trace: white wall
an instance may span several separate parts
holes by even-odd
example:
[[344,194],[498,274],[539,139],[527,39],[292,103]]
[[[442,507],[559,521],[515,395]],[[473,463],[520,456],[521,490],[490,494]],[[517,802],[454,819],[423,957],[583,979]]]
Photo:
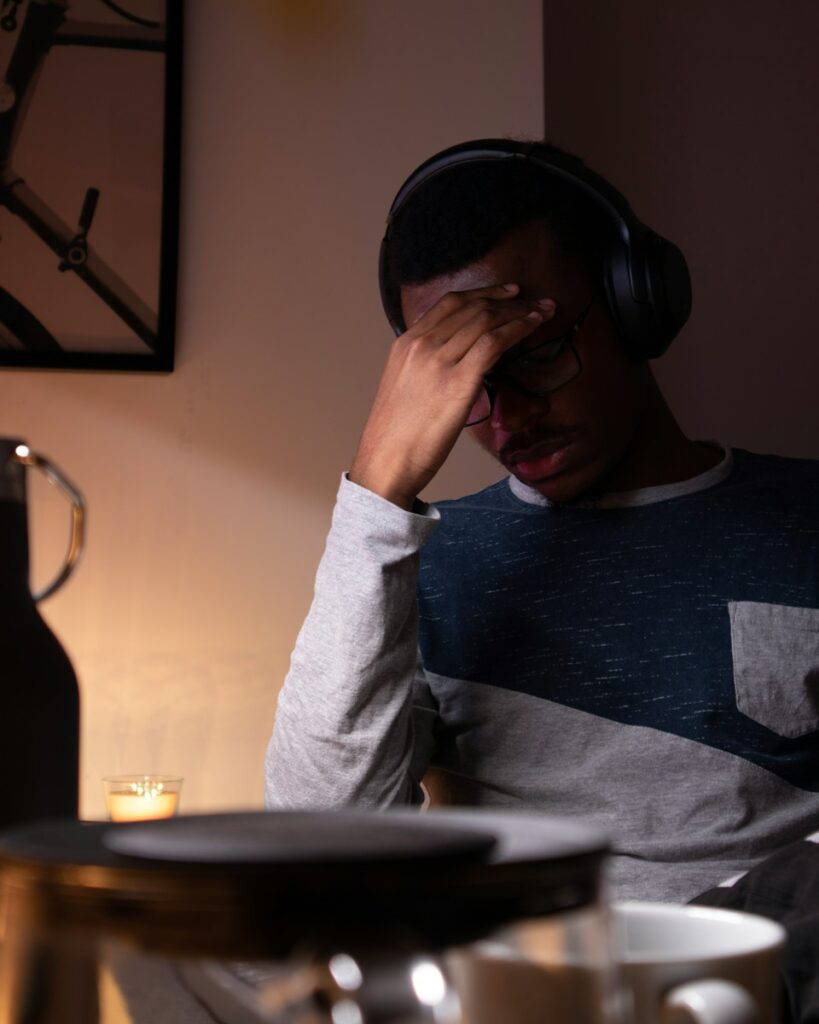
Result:
[[[421,159],[448,143],[483,135],[542,133],[541,0],[332,0],[292,3],[281,0],[191,0],[188,11],[178,369],[167,377],[0,371],[0,434],[22,437],[56,461],[85,492],[90,510],[88,551],[76,577],[42,609],[75,662],[83,696],[82,809],[86,816],[102,815],[100,776],[121,771],[177,771],[186,777],[183,807],[192,810],[259,805],[263,749],[272,723],[275,698],[299,624],[307,607],[338,476],[351,457],[388,341],[377,297],[376,254],[387,206],[398,184]],[[67,514],[53,492],[32,486],[35,581],[41,582],[62,552]],[[443,473],[434,493],[463,491],[493,479],[495,469],[476,451],[464,446]]]

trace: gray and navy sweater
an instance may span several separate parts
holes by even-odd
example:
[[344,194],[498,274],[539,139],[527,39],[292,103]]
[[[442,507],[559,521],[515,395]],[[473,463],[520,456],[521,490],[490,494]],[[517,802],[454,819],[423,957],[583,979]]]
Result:
[[819,463],[734,451],[708,472],[683,483],[606,496],[594,503],[553,504],[512,477],[465,498],[410,514],[343,479],[311,609],[297,642],[268,751],[266,789],[268,806],[386,805],[419,801],[421,777],[431,765],[445,781],[450,800],[460,805],[536,809],[593,823],[609,834],[615,847],[610,870],[616,896],[683,901],[745,869],[782,846],[819,829]]

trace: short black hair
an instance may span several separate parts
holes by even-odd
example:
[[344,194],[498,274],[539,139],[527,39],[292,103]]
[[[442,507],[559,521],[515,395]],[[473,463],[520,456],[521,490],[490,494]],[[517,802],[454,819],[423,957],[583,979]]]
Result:
[[[559,257],[569,264],[579,263],[597,285],[601,281],[603,260],[613,229],[611,221],[596,203],[576,187],[546,173],[543,169],[525,159],[458,163],[436,175],[416,191],[392,219],[387,240],[384,267],[387,300],[394,311],[400,311],[400,286],[421,283],[454,271],[482,258],[515,228],[533,221],[543,221],[550,233]],[[582,166],[582,161],[549,142],[528,143],[533,155],[548,159],[552,156],[568,157]]]

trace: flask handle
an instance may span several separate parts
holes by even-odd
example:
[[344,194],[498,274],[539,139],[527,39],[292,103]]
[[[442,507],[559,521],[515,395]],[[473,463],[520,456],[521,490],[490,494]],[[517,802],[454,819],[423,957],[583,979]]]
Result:
[[61,570],[49,584],[33,595],[34,602],[39,602],[50,596],[62,586],[73,571],[84,547],[85,531],[85,505],[83,497],[76,487],[68,480],[56,466],[44,457],[32,451],[27,445],[18,444],[13,452],[11,458],[26,467],[37,469],[42,472],[48,481],[64,493],[71,504],[71,534],[68,549]]

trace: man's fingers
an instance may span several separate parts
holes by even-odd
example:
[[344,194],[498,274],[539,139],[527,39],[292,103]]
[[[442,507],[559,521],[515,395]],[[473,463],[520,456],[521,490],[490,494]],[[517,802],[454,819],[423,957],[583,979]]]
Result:
[[439,323],[451,316],[460,312],[472,302],[482,299],[508,299],[514,297],[519,291],[519,286],[514,283],[509,283],[462,291],[455,291],[447,293],[440,298],[428,309],[414,319],[408,329],[408,333],[416,333],[416,329],[422,332]]
[[503,353],[517,344],[540,327],[553,314],[554,310],[535,309],[520,314],[516,317],[492,325],[483,330],[479,330],[480,323],[469,324],[472,329],[465,329],[460,333],[462,337],[453,340],[452,353],[455,356],[455,341],[460,351],[458,357],[464,368],[481,376],[487,374]]
[[[447,342],[442,351],[448,361],[454,364],[460,361],[480,339],[482,348],[496,349],[495,360],[506,350],[554,316],[556,305],[553,300],[538,300],[523,304],[518,302],[482,307],[466,320]],[[516,325],[508,331],[501,331],[507,325]]]
[[524,318],[531,312],[536,312],[545,320],[551,319],[556,307],[553,300],[536,300],[508,299],[501,301],[484,297],[477,297],[464,304],[456,306],[451,314],[439,322],[428,326],[422,331],[421,325],[403,335],[404,341],[431,351],[438,351],[445,361],[454,364],[458,362],[479,337],[492,331],[503,324]]

